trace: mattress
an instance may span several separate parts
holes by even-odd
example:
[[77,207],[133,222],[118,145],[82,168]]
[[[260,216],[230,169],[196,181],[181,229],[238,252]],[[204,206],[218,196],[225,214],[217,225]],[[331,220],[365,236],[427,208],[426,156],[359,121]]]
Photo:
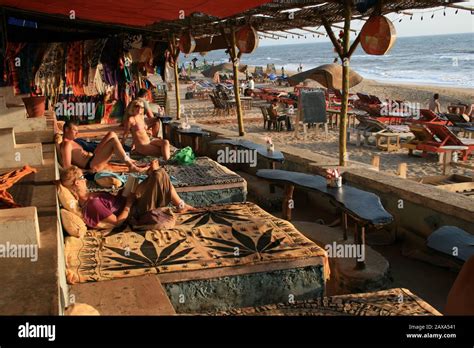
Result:
[[301,266],[316,266],[320,268],[325,280],[329,277],[329,269],[327,255],[323,249],[300,233],[291,223],[273,216],[252,203],[216,205],[186,213],[176,213],[177,222],[174,228],[166,230],[132,231],[128,226],[111,230],[89,230],[84,238],[67,237],[65,244],[67,279],[69,283],[91,282],[151,274],[179,274],[179,280],[186,280],[185,272],[200,270],[228,269],[232,273],[232,268],[253,265],[268,265],[268,269],[276,269],[270,265],[277,262],[282,264],[278,269],[292,268],[283,264],[296,260],[302,261]]

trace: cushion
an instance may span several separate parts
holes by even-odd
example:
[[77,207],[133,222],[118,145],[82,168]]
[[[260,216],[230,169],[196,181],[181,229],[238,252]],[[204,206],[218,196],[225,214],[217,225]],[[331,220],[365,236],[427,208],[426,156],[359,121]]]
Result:
[[114,187],[118,188],[122,186],[122,181],[114,177],[108,176],[109,177],[104,177],[96,179],[95,182],[100,186],[106,188],[110,188]]
[[64,208],[70,212],[75,214],[82,219],[82,211],[81,209],[78,201],[69,189],[68,189],[61,184],[58,184],[58,197],[61,204],[63,208]]
[[87,304],[81,303],[75,303],[65,309],[65,315],[71,316],[94,315],[98,316],[100,314],[97,309]]
[[61,209],[61,218],[62,224],[67,233],[71,236],[79,238],[83,237],[87,231],[87,227],[85,223],[82,218],[69,211],[65,209]]

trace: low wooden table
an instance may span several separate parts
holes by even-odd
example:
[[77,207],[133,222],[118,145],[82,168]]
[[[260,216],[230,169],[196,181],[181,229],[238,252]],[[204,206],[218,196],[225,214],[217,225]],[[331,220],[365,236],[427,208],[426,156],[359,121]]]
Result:
[[453,153],[459,151],[465,151],[469,149],[469,147],[467,146],[443,146],[439,149],[443,151],[442,155],[443,159],[442,161],[443,165],[443,175],[446,175],[448,166],[451,162]]
[[[270,162],[270,169],[274,170],[277,162],[281,164],[284,160],[284,156],[283,153],[279,151],[275,151],[269,152],[266,147],[266,146],[254,143],[250,141],[241,139],[218,139],[210,142],[210,144],[216,145],[221,144],[230,145],[234,147],[240,147],[245,149],[254,150],[261,156],[269,160]],[[274,193],[275,189],[273,185],[270,185],[270,193]]]
[[[180,148],[186,146],[191,146],[194,152],[199,155],[200,153],[200,144],[199,139],[205,136],[210,136],[209,132],[204,131],[199,127],[192,125],[191,127],[186,129],[184,128],[179,128],[179,126],[176,127],[176,131],[178,135],[178,140]],[[190,142],[188,143],[185,138],[190,138]]]
[[[385,133],[380,133],[376,134],[376,145],[378,149],[389,152],[394,151],[398,151],[400,148],[400,134],[398,133],[393,133],[383,132]],[[393,143],[391,142],[394,141]]]
[[[365,229],[369,226],[377,228],[381,228],[389,224],[393,221],[393,216],[385,210],[378,196],[372,193],[364,191],[348,185],[344,185],[340,188],[332,188],[327,186],[326,179],[321,176],[282,170],[271,170],[265,169],[257,171],[257,176],[264,179],[274,182],[279,182],[285,184],[285,197],[282,208],[283,208],[284,219],[291,220],[291,208],[289,203],[292,199],[295,186],[317,192],[329,197],[336,207],[342,210],[343,216],[344,239],[347,240],[347,216],[350,216],[356,223],[356,231],[354,237],[355,243],[365,245]],[[357,266],[360,270],[365,267],[364,261],[357,261]]]

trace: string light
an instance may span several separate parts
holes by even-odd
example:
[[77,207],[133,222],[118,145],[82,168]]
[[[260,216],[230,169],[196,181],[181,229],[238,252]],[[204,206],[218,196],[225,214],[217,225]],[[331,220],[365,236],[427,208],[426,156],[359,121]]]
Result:
[[447,8],[444,8],[443,11],[443,15],[446,16],[446,12],[445,9]]
[[459,10],[458,8],[455,12],[455,14],[458,14]]
[[413,14],[410,18],[411,21],[413,18]]
[[421,16],[421,21],[423,21],[423,16]]
[[434,12],[431,17],[432,20],[434,17]]
[[313,35],[312,33],[313,39],[315,37],[314,33]]

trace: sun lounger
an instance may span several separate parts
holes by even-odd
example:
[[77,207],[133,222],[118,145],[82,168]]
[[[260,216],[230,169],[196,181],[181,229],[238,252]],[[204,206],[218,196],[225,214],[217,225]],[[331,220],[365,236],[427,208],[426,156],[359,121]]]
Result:
[[423,152],[423,154],[432,153],[436,153],[440,154],[446,152],[441,148],[444,146],[465,146],[469,149],[461,151],[462,155],[462,160],[466,160],[469,155],[474,149],[474,141],[469,139],[458,138],[447,126],[443,125],[428,123],[422,124],[410,124],[410,131],[416,136],[410,142],[401,146],[409,149],[409,153],[412,154],[414,150],[419,150]]
[[434,123],[443,124],[443,125],[447,124],[448,120],[434,112],[428,109],[420,109],[420,113],[419,117],[415,118],[410,117],[406,119],[407,124],[408,123]]
[[356,134],[357,138],[357,146],[361,146],[361,137],[365,138],[364,139],[364,143],[368,145],[370,136],[376,136],[383,133],[387,133],[396,134],[399,139],[406,140],[413,136],[410,132],[409,127],[405,125],[387,125],[372,117],[356,115],[356,119],[360,122],[354,130]]

